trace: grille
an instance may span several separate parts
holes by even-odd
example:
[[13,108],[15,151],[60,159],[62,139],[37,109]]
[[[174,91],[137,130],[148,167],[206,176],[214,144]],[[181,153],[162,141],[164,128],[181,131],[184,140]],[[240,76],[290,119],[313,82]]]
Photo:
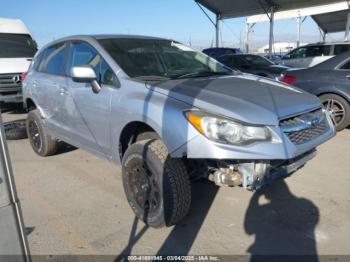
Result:
[[284,132],[293,144],[300,145],[310,141],[323,134],[327,131],[329,127],[327,119],[324,112],[320,109],[315,111],[284,120],[280,121],[280,126],[283,132]]
[[[1,92],[5,92],[7,91],[12,92],[10,91],[15,91],[18,89],[22,86],[20,76],[19,74],[0,74],[0,86]],[[17,79],[14,78],[17,77]]]

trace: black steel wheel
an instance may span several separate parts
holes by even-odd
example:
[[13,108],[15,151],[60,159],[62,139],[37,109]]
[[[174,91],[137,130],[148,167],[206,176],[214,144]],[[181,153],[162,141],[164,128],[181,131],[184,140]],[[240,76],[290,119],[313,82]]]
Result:
[[47,156],[55,154],[57,150],[58,145],[57,140],[51,137],[46,131],[39,111],[37,109],[29,112],[27,117],[26,124],[26,128],[29,140],[33,150],[40,156]]
[[191,191],[189,177],[182,160],[180,159],[174,159],[169,156],[166,146],[159,139],[150,139],[136,142],[128,147],[123,157],[122,166],[123,183],[126,196],[131,207],[137,217],[148,225],[155,227],[171,226],[178,223],[188,212],[191,200]]
[[38,124],[34,118],[33,120],[28,123],[28,132],[31,142],[32,140],[32,145],[35,149],[35,151],[40,151],[42,148],[42,140],[40,135],[39,130]]
[[326,94],[321,96],[320,97],[320,98],[324,107],[329,113],[333,121],[336,126],[336,131],[340,131],[347,127],[350,123],[350,108],[349,104],[343,97],[333,94]]

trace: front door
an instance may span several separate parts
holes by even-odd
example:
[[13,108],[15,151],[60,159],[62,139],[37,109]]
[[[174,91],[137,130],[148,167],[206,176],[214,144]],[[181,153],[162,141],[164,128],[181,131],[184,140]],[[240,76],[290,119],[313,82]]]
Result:
[[67,124],[72,127],[66,135],[67,139],[78,146],[97,154],[110,158],[111,156],[110,133],[111,101],[113,92],[117,91],[114,83],[116,78],[112,70],[97,51],[91,46],[84,42],[71,42],[69,50],[69,56],[67,70],[68,77],[72,68],[76,66],[91,66],[95,71],[98,81],[102,87],[101,91],[97,94],[93,93],[92,88],[90,83],[82,83],[74,82],[70,76],[67,81],[67,94],[65,97],[65,117]]

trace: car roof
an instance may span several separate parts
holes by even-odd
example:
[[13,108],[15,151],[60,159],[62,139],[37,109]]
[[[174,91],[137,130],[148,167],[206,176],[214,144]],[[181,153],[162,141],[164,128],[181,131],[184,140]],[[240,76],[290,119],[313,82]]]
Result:
[[236,48],[224,47],[212,47],[204,49],[203,50],[203,51],[208,50],[237,50],[240,48]]
[[305,45],[299,47],[317,46],[332,45],[350,45],[350,42],[346,41],[342,42],[326,42],[312,43]]
[[169,40],[171,39],[167,39],[158,37],[147,36],[137,35],[115,34],[95,34],[93,35],[74,35],[61,38],[56,40],[57,42],[60,41],[64,41],[76,39],[85,39],[87,38],[100,40],[99,39],[123,39],[127,38],[128,39],[145,39],[164,40]]

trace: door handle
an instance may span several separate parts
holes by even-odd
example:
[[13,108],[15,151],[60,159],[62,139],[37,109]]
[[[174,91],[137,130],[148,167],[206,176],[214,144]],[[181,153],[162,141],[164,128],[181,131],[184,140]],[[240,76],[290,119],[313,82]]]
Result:
[[350,79],[350,75],[347,75],[346,77],[349,81]]
[[58,84],[59,93],[62,95],[67,95],[68,93],[68,91],[66,87],[60,86]]

